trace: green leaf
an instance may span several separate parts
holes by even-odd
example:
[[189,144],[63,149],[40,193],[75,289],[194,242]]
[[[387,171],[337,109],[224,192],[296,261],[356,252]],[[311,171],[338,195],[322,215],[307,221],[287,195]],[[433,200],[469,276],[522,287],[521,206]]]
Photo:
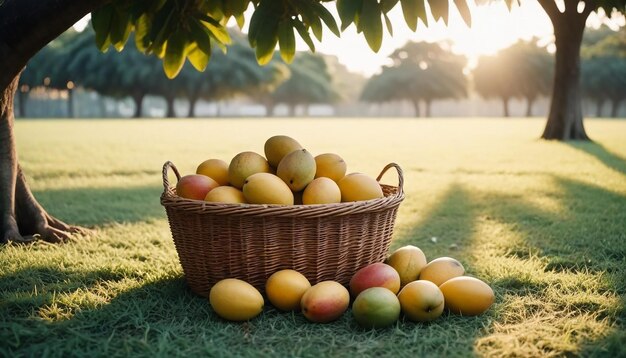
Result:
[[272,21],[272,18],[266,18],[264,22],[264,27],[262,31],[257,35],[255,51],[257,61],[260,65],[264,65],[270,62],[273,57],[274,51],[278,41],[278,36],[277,32],[278,24],[277,18]]
[[147,50],[149,45],[149,41],[148,37],[149,31],[151,24],[150,17],[146,14],[142,14],[137,20],[135,24],[135,44],[138,50],[145,53]]
[[321,3],[314,3],[313,7],[314,6],[317,12],[317,14],[330,30],[338,37],[340,37],[340,32],[334,17],[332,15]]
[[417,27],[417,22],[418,18],[422,19],[422,20],[426,26],[428,23],[425,7],[424,0],[400,0],[404,17],[406,22],[408,26],[412,31],[416,31]]
[[363,0],[337,0],[336,6],[341,22],[341,30],[343,31],[351,24],[355,21],[355,17],[361,9],[363,4]]
[[381,10],[384,14],[388,13],[389,11],[395,7],[399,0],[381,0],[380,2]]
[[208,29],[212,33],[214,38],[218,41],[224,44],[231,44],[231,39],[225,27],[216,20],[208,16],[199,13],[199,18]]
[[290,63],[292,62],[295,55],[296,49],[296,44],[294,30],[290,21],[280,21],[278,28],[278,36],[280,51],[281,56],[285,62]]
[[393,37],[393,31],[392,24],[389,18],[386,13],[383,12],[383,16],[385,21],[386,27],[391,37],[392,35]]
[[305,27],[303,23],[298,20],[293,20],[293,24],[300,36],[305,42],[308,46],[311,51],[315,53],[315,46],[306,27]]
[[201,24],[199,20],[193,19],[189,22],[189,26],[191,33],[191,37],[195,42],[200,50],[209,56],[211,55],[211,43],[210,36],[206,28]]
[[114,46],[118,52],[123,50],[125,44],[129,36],[132,29],[131,17],[128,11],[116,9],[113,14],[112,18],[111,27],[110,38],[111,42]]
[[96,45],[100,51],[105,52],[108,48],[110,44],[110,36],[111,26],[114,9],[112,5],[105,5],[96,10],[92,14],[92,25],[95,32],[95,39]]
[[471,14],[467,4],[466,0],[454,0],[454,2],[461,16],[468,27],[471,27],[472,22],[471,18]]
[[449,6],[448,0],[428,0],[431,10],[431,12],[435,21],[437,21],[442,18],[447,26],[448,22]]
[[201,72],[205,70],[210,60],[210,52],[208,54],[196,47],[196,48],[190,51],[187,57],[194,68]]
[[237,25],[240,28],[238,29],[242,29],[244,27],[245,23],[245,18],[243,14],[239,14],[241,15],[236,15],[235,18]]
[[361,13],[361,17],[360,24],[367,42],[369,46],[374,52],[378,52],[382,44],[383,32],[382,27],[381,12],[379,4],[376,0],[363,0],[363,7]]
[[163,60],[163,66],[166,76],[170,79],[172,79],[178,75],[184,64],[185,58],[185,49],[187,44],[187,40],[185,34],[178,30],[172,34],[167,41],[164,59]]

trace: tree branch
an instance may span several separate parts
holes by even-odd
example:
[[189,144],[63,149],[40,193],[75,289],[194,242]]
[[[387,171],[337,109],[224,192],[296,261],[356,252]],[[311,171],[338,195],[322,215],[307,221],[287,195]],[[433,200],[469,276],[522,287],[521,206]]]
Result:
[[592,12],[596,9],[597,5],[597,1],[595,0],[586,0],[585,2],[584,0],[585,6],[585,7],[582,13],[581,12],[581,16],[585,22],[587,18],[590,14]]
[[551,20],[553,24],[556,24],[561,13],[555,3],[554,0],[537,0],[541,6],[547,14]]
[[579,0],[564,0],[565,6],[565,12],[571,12],[578,13],[577,10]]
[[12,79],[19,74],[29,59],[48,43],[62,33],[87,14],[111,0],[6,0],[0,3],[0,51],[0,66],[3,70],[0,76],[0,88],[5,88]]

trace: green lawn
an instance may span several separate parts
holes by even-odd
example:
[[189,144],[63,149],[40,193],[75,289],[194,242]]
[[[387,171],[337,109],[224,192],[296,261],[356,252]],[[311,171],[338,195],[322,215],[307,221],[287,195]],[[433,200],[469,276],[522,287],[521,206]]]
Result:
[[[182,120],[67,120],[17,121],[16,132],[20,160],[36,196],[53,214],[69,222],[96,228],[96,236],[60,245],[38,243],[28,246],[11,245],[0,248],[0,356],[166,356],[181,355],[303,357],[342,356],[572,356],[626,357],[626,121],[588,120],[586,129],[596,143],[565,143],[538,141],[544,120],[465,119],[297,120],[278,119]],[[423,249],[429,259],[449,255],[462,261],[469,274],[482,278],[494,288],[497,301],[487,313],[473,318],[445,315],[431,324],[398,323],[391,328],[375,331],[360,330],[349,312],[334,324],[309,324],[301,314],[280,313],[267,305],[261,316],[245,324],[224,322],[213,313],[207,301],[187,289],[159,199],[162,189],[161,166],[171,159],[183,173],[189,173],[203,160],[214,157],[228,160],[242,150],[262,152],[265,139],[275,134],[292,135],[313,153],[336,152],[343,156],[351,170],[376,175],[387,162],[398,162],[404,169],[407,196],[399,211],[392,249],[411,243]],[[384,181],[398,183],[391,172]]]

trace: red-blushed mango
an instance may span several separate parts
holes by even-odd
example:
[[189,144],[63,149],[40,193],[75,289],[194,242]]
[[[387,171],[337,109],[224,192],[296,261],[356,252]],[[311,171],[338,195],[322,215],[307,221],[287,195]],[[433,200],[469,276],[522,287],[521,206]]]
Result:
[[345,161],[338,155],[333,153],[325,153],[319,155],[314,158],[316,163],[316,171],[315,178],[323,177],[327,177],[336,182],[340,180],[345,176],[347,169],[347,165]]
[[309,321],[320,323],[325,323],[333,321],[339,318],[348,308],[350,301],[350,295],[347,289],[336,281],[323,281],[313,286],[306,291],[302,297],[301,304],[301,308],[304,315]]
[[355,319],[360,325],[366,328],[380,328],[389,326],[398,320],[401,309],[399,300],[394,293],[387,289],[382,287],[372,287],[361,292],[356,298],[352,306],[352,312]]
[[353,276],[350,281],[350,291],[353,297],[357,297],[362,291],[372,287],[383,287],[389,290],[395,294],[397,294],[400,288],[400,277],[397,271],[392,267],[383,263],[374,263],[359,269]]
[[378,182],[373,178],[367,175],[360,173],[352,173],[339,180],[338,185],[340,189],[342,198],[342,202],[350,202],[370,200],[384,197],[383,192]]
[[228,169],[229,165],[225,161],[218,159],[210,159],[203,162],[197,167],[196,174],[206,175],[214,180],[219,183],[220,186],[228,185],[229,181],[228,174]]
[[302,149],[302,146],[294,139],[288,136],[284,135],[277,135],[270,138],[265,142],[264,149],[265,154],[268,161],[270,165],[274,168],[276,168],[282,159],[288,154],[296,150]]
[[401,281],[401,286],[404,286],[410,282],[417,280],[421,271],[427,264],[426,257],[422,250],[417,247],[411,245],[407,245],[396,250],[390,255],[386,262],[387,264],[391,266],[399,273]]
[[176,192],[178,196],[185,198],[199,200],[203,200],[211,190],[219,186],[219,184],[214,180],[204,175],[193,174],[181,177],[176,186]]
[[444,296],[439,288],[433,283],[429,281],[419,280],[408,283],[397,295],[401,305],[402,311],[406,317],[413,321],[425,322],[434,320],[442,314],[444,307]]
[[247,202],[244,196],[242,191],[236,188],[229,186],[220,186],[213,189],[205,196],[204,200],[208,202],[225,203],[237,203],[241,204]]
[[209,295],[209,302],[214,311],[222,318],[233,321],[244,321],[252,319],[261,313],[263,309],[264,303],[263,297],[256,288],[244,281],[237,279],[230,278],[219,281],[211,288]]
[[486,311],[493,304],[495,297],[492,288],[484,282],[476,278],[464,276],[453,278],[445,282],[439,287],[445,298],[445,306],[450,312],[466,316],[473,316],[478,315]]
[[241,189],[245,180],[250,176],[257,173],[269,173],[271,170],[269,164],[265,158],[257,153],[248,151],[237,154],[231,161],[229,165],[229,181],[232,186]]
[[270,276],[266,282],[266,294],[271,303],[277,308],[284,311],[290,311],[300,309],[300,305],[302,297],[307,290],[311,288],[311,284],[305,276],[295,270],[285,269],[276,272]]
[[337,184],[329,178],[325,177],[321,177],[315,179],[307,185],[302,194],[302,204],[307,205],[341,203],[341,193]]
[[448,257],[440,257],[429,262],[421,271],[419,277],[420,280],[427,280],[432,282],[436,285],[439,286],[448,280],[465,274],[465,270],[462,264],[456,259]]

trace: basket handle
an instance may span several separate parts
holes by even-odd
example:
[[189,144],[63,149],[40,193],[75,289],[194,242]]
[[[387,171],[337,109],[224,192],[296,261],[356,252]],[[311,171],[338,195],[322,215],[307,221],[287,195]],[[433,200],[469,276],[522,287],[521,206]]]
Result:
[[380,182],[381,179],[386,172],[392,167],[396,169],[398,176],[398,195],[402,195],[404,193],[403,189],[404,181],[403,175],[403,171],[399,165],[395,163],[389,163],[383,168],[381,172],[378,176],[376,180]]
[[164,163],[162,172],[163,178],[163,182],[164,192],[168,192],[167,191],[170,186],[169,180],[168,177],[168,170],[171,169],[175,174],[177,178],[179,181],[181,177],[178,170],[174,164],[170,161],[168,161]]

